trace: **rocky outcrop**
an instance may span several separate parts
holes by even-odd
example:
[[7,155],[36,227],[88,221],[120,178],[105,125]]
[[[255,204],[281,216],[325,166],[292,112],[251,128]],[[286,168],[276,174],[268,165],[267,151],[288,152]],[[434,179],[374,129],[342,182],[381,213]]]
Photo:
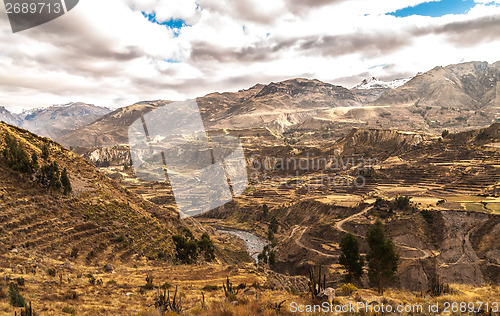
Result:
[[126,148],[112,148],[102,147],[94,149],[83,154],[83,157],[97,166],[122,165],[126,165],[130,166],[131,162],[130,151]]
[[350,133],[338,142],[334,147],[336,152],[341,152],[341,156],[348,156],[354,154],[362,154],[360,155],[377,152],[375,153],[383,154],[385,158],[396,155],[399,153],[404,152],[424,142],[429,136],[423,134],[393,130],[365,129],[353,129]]

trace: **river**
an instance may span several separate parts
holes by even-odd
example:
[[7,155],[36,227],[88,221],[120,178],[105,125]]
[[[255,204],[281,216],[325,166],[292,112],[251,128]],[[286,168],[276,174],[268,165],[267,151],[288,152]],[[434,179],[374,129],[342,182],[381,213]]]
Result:
[[258,259],[258,254],[261,253],[267,242],[265,239],[250,232],[229,228],[221,228],[216,230],[219,232],[233,235],[241,239],[244,243],[247,251],[250,255],[257,263]]

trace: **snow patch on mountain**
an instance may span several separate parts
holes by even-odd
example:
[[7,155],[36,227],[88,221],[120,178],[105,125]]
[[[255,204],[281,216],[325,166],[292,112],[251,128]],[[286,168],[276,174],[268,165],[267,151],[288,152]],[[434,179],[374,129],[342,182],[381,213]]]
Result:
[[364,90],[375,89],[395,89],[403,85],[409,81],[411,80],[411,78],[395,79],[397,80],[389,81],[390,82],[383,81],[375,77],[373,77],[368,79],[364,79],[361,83],[353,87],[352,89]]

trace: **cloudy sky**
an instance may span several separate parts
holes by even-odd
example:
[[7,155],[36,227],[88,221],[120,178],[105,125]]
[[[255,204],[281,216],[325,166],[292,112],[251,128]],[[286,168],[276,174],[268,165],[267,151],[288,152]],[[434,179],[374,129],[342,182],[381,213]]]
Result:
[[13,111],[78,101],[111,107],[127,106],[140,100],[168,99],[179,100],[216,91],[234,91],[258,84],[298,77],[313,78],[350,87],[366,77],[375,76],[387,80],[411,76],[437,66],[475,60],[493,62],[500,59],[500,0],[445,0],[433,2],[418,0],[123,0],[81,0],[75,8],[63,16],[46,24],[18,33],[12,33],[4,7],[0,5],[0,104]]

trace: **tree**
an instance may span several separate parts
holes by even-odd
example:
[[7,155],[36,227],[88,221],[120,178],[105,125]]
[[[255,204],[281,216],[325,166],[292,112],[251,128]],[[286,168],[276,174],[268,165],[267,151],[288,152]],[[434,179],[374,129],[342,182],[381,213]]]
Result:
[[48,148],[46,144],[44,144],[42,148],[42,159],[47,160],[49,157],[49,152]]
[[72,192],[72,188],[70,180],[67,174],[67,170],[68,169],[64,168],[61,174],[60,179],[61,184],[63,189],[64,194],[68,194]]
[[269,213],[269,209],[267,205],[268,204],[263,204],[262,208],[263,214],[263,218],[266,219],[268,217]]
[[60,179],[59,169],[56,161],[52,162],[52,163],[45,165],[40,168],[40,172],[37,175],[37,181],[44,186],[45,186],[51,189],[55,189],[57,190],[61,189],[62,185]]
[[270,227],[268,230],[268,240],[271,242],[275,240],[275,237],[272,229]]
[[351,233],[347,233],[342,239],[340,245],[342,253],[339,259],[339,263],[345,268],[346,272],[343,282],[347,283],[351,283],[354,281],[359,281],[363,273],[363,269],[364,261],[359,252],[359,243],[357,238]]
[[212,241],[210,237],[207,233],[203,233],[200,240],[198,241],[198,245],[200,249],[200,251],[204,253],[205,261],[212,262],[215,258],[215,248]]
[[276,263],[276,255],[274,251],[275,250],[271,250],[269,253],[268,259],[270,267],[274,267]]
[[394,201],[397,208],[401,210],[406,210],[410,205],[410,200],[411,198],[407,196],[397,196]]
[[375,224],[371,225],[367,233],[367,239],[370,249],[366,257],[368,264],[368,276],[371,283],[374,287],[376,287],[379,293],[383,294],[386,284],[395,280],[395,274],[398,268],[399,257],[394,248],[394,243],[389,239],[385,235],[384,225],[379,219]]
[[277,232],[278,228],[279,225],[277,220],[276,217],[273,217],[270,222],[269,226],[269,230],[270,229],[275,233]]
[[192,233],[189,229],[185,228],[183,231],[184,235],[180,234],[171,236],[175,245],[176,254],[176,258],[183,263],[190,264],[195,262],[198,256],[198,245]]
[[33,167],[29,158],[29,156],[22,146],[22,145],[18,143],[16,139],[7,134],[6,133],[5,140],[6,146],[2,152],[3,157],[7,162],[10,168],[16,171],[29,174],[33,174]]
[[449,131],[447,130],[443,130],[442,133],[442,135],[441,135],[443,139],[447,137],[449,135]]
[[38,168],[38,157],[36,153],[37,152],[33,152],[31,156],[31,164],[33,168],[33,170],[37,170]]

